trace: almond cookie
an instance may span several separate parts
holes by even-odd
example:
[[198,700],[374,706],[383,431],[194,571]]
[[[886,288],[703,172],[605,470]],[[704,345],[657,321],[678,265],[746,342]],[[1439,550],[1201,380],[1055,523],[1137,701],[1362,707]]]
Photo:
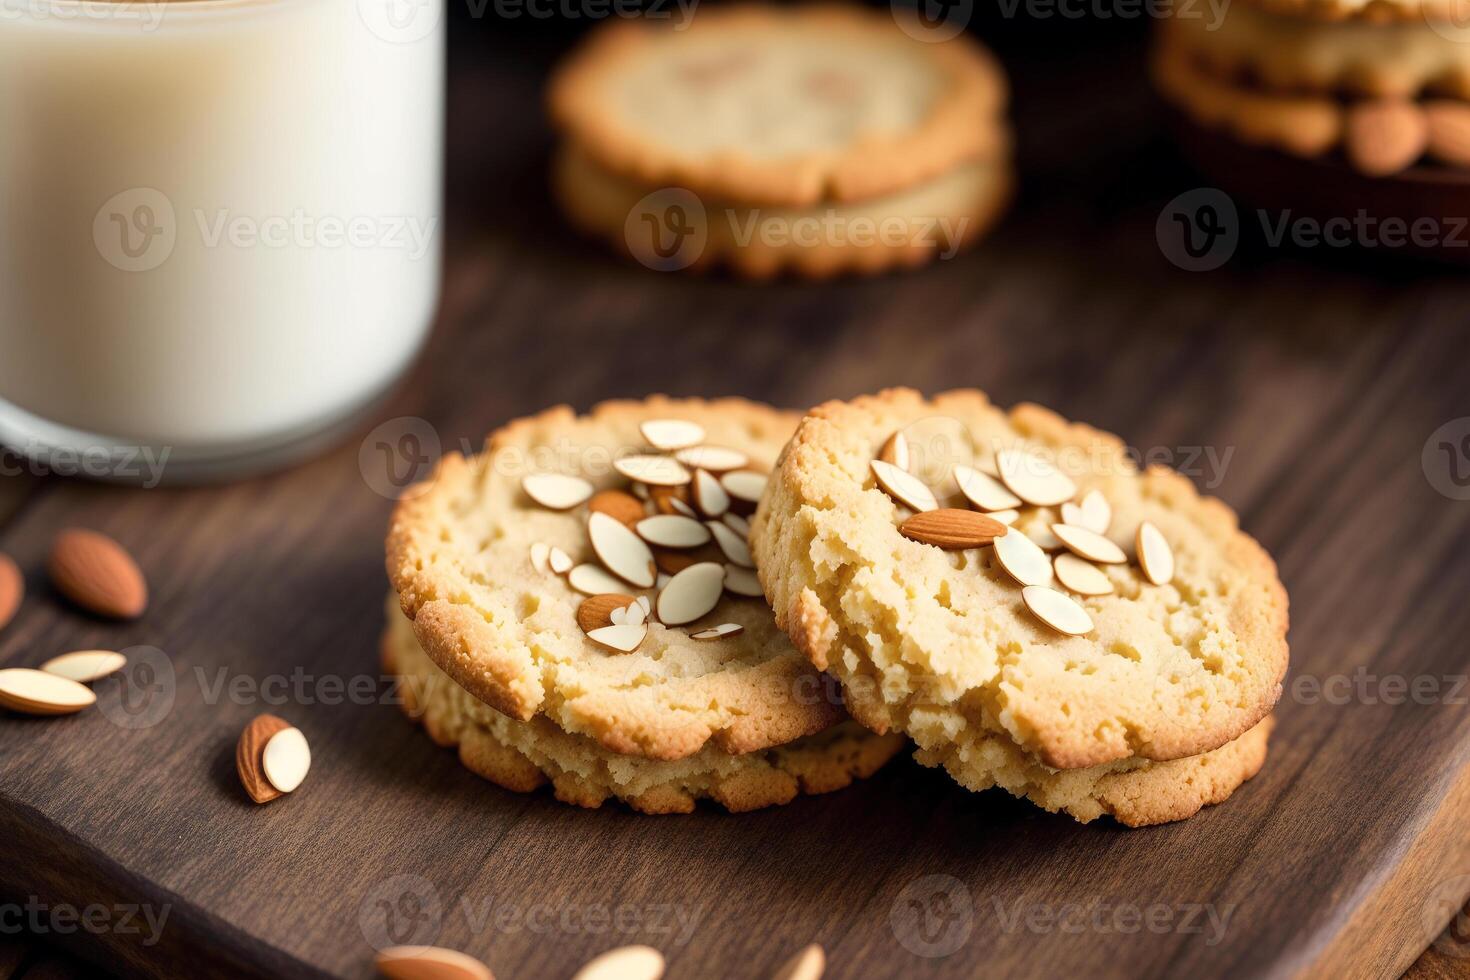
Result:
[[591,738],[566,733],[545,717],[516,722],[476,699],[454,682],[423,652],[411,625],[391,598],[381,652],[386,672],[399,678],[404,712],[423,724],[436,743],[457,747],[462,762],[474,772],[507,789],[527,793],[550,781],[558,800],[594,809],[610,798],[621,799],[640,812],[651,814],[690,813],[698,799],[710,798],[734,813],[789,803],[796,795],[832,792],[873,774],[902,748],[905,740],[898,735],[877,736],[848,720],[786,744],[735,756],[710,746],[679,760],[655,760],[611,753]]
[[[1138,472],[1119,439],[1030,404],[1003,412],[974,390],[949,393],[928,401],[912,390],[896,390],[813,409],[783,454],[752,527],[752,544],[776,618],[815,665],[839,677],[852,715],[875,731],[902,730],[916,741],[928,761],[961,773],[968,784],[1003,783],[985,748],[999,734],[1048,769],[1080,769],[1123,761],[1168,761],[1209,752],[1237,739],[1263,721],[1279,696],[1287,659],[1287,599],[1271,560],[1220,501],[1200,496],[1186,478],[1160,467]],[[935,522],[969,530],[971,541],[935,535]],[[992,515],[985,523],[963,515],[976,509]]]
[[387,540],[389,578],[426,654],[469,694],[523,723],[541,714],[567,733],[592,739],[608,752],[665,760],[686,759],[709,746],[734,755],[769,748],[824,730],[844,715],[839,700],[780,630],[762,598],[746,540],[746,519],[782,446],[796,427],[799,416],[742,400],[677,400],[660,397],[604,403],[583,417],[562,406],[511,423],[491,435],[481,455],[446,455],[428,482],[405,496],[394,513]]

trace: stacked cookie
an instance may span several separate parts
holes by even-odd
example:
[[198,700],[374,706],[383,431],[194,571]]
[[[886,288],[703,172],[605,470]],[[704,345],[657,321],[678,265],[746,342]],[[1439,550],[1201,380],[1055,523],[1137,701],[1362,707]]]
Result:
[[555,192],[572,221],[658,269],[679,269],[724,264],[743,275],[762,277],[788,271],[815,278],[847,271],[872,272],[949,255],[977,238],[996,220],[1011,190],[1003,76],[989,55],[965,36],[933,44],[909,35],[886,14],[845,6],[740,6],[698,11],[687,25],[673,28],[626,22],[605,26],[555,74],[550,92],[551,113],[563,136],[555,177]]
[[1180,819],[1227,797],[1261,767],[1287,661],[1287,602],[1272,562],[1219,501],[1200,497],[1185,477],[1157,467],[1139,473],[1116,438],[1031,405],[1003,412],[978,392],[955,392],[928,402],[914,391],[898,390],[813,409],[784,453],[753,523],[751,542],[777,620],[811,661],[840,680],[852,715],[873,732],[903,731],[919,745],[918,759],[977,791],[996,786],[1086,821],[1107,813],[1132,826]]
[[1470,167],[1470,29],[1454,21],[1455,0],[1242,0],[1215,16],[1199,8],[1179,13],[1162,24],[1153,73],[1164,96],[1196,124],[1248,143],[1311,159],[1340,158],[1362,175],[1379,178],[1392,176],[1420,163],[1457,171]]
[[561,800],[593,808],[614,797],[645,813],[687,812],[703,797],[738,811],[787,802],[797,794],[832,791],[877,770],[903,746],[901,736],[873,734],[847,719],[839,700],[779,628],[763,599],[746,542],[747,520],[765,486],[766,473],[798,423],[797,416],[743,401],[653,400],[605,403],[583,418],[562,407],[511,423],[491,436],[482,455],[444,457],[431,479],[401,500],[389,528],[387,569],[395,592],[381,649],[387,670],[403,679],[404,707],[441,744],[457,746],[465,766],[508,789],[527,792],[549,781]]

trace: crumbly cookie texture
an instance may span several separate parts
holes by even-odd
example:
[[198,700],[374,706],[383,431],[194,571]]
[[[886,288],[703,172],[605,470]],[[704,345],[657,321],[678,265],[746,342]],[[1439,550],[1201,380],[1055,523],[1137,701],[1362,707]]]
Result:
[[994,158],[1005,145],[999,121],[1006,94],[1003,76],[991,56],[965,36],[940,43],[922,42],[904,33],[887,13],[834,5],[787,7],[748,5],[699,11],[681,30],[643,20],[606,24],[555,73],[550,90],[551,113],[565,135],[604,169],[648,187],[680,186],[712,199],[766,206],[807,207],[823,201],[847,202],[891,194],[980,158]]
[[[1287,598],[1266,551],[1238,529],[1235,515],[1221,501],[1201,497],[1187,479],[1161,467],[1138,473],[1119,439],[1030,404],[1003,412],[977,391],[952,392],[927,401],[915,391],[901,389],[812,409],[783,455],[756,516],[751,535],[765,591],[781,624],[815,665],[839,677],[852,715],[875,731],[906,731],[934,763],[977,764],[976,783],[994,778],[982,751],[994,734],[1003,734],[1048,768],[1077,769],[1128,759],[1171,760],[1207,752],[1238,738],[1264,718],[1279,696],[1287,661]],[[1169,585],[1149,586],[1131,564],[1106,567],[1114,594],[1078,599],[1095,624],[1087,636],[1065,637],[1038,623],[1023,607],[1020,590],[995,563],[993,550],[945,551],[901,536],[899,506],[874,481],[869,465],[889,436],[906,431],[920,474],[931,484],[941,484],[956,463],[988,464],[998,449],[1023,447],[1050,458],[1085,491],[1098,489],[1113,507],[1107,536],[1129,553],[1141,521],[1152,522],[1172,547],[1177,568]],[[1010,533],[1042,534],[1023,525]]]
[[[688,266],[697,271],[723,265],[749,278],[765,278],[789,272],[804,278],[819,279],[850,272],[870,274],[950,256],[974,242],[997,221],[1010,197],[1014,180],[1008,163],[973,161],[924,182],[881,197],[848,204],[810,209],[733,207],[711,202],[689,220],[698,222],[703,234],[691,244],[698,250]],[[655,190],[600,167],[580,148],[568,145],[558,156],[554,189],[565,212],[587,233],[611,240],[616,247],[631,252],[629,235],[643,232],[626,224],[642,199]]]
[[722,752],[743,753],[782,744],[825,729],[844,714],[841,706],[759,600],[724,595],[702,624],[740,623],[744,632],[721,640],[695,640],[688,629],[649,624],[647,638],[634,654],[611,653],[589,640],[574,618],[582,597],[560,576],[533,568],[531,546],[538,542],[561,548],[577,563],[595,561],[586,530],[585,508],[556,513],[528,499],[520,482],[532,471],[582,476],[600,488],[627,485],[611,463],[644,447],[639,422],[664,418],[686,419],[705,427],[708,443],[746,452],[754,469],[768,470],[798,422],[798,416],[739,399],[704,401],[654,397],[641,401],[606,402],[584,417],[563,406],[512,423],[492,434],[482,455],[446,454],[428,483],[409,492],[394,512],[387,540],[388,575],[424,649],[454,680],[480,699],[519,721],[546,714],[564,731],[593,738],[611,752],[669,760],[692,756],[710,742]]
[[1263,764],[1274,720],[1270,716],[1238,738],[1208,753],[1162,762],[1149,762],[1135,759],[1078,770],[1056,770],[1045,767],[1001,735],[989,737],[970,747],[968,755],[920,749],[915,756],[924,765],[942,767],[968,790],[981,791],[998,786],[1016,796],[1025,798],[1051,812],[1065,812],[1084,823],[1106,815],[1131,828],[1187,819],[1205,806],[1225,802],[1239,786],[1257,774]]
[[456,746],[466,768],[509,790],[528,793],[549,782],[560,801],[594,809],[610,798],[621,799],[633,808],[648,815],[692,812],[698,799],[711,799],[735,813],[788,803],[798,795],[832,792],[873,774],[903,748],[907,741],[897,734],[878,736],[847,720],[788,744],[734,756],[711,746],[683,759],[668,761],[616,755],[589,738],[564,732],[544,716],[526,722],[514,721],[475,698],[449,678],[421,649],[412,627],[390,599],[389,623],[381,644],[385,671],[399,678],[404,712],[423,725],[438,745]]

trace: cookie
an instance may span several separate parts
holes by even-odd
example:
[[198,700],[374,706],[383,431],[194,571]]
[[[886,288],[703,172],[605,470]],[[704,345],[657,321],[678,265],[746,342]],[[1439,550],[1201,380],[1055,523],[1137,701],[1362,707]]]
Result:
[[[977,391],[952,392],[929,400],[903,389],[812,409],[783,454],[753,523],[751,539],[765,591],[780,624],[815,665],[840,679],[852,716],[877,732],[904,731],[929,759],[980,783],[996,778],[983,747],[998,734],[1050,769],[1082,769],[1126,760],[1168,761],[1209,752],[1243,736],[1266,717],[1279,696],[1287,661],[1287,599],[1270,558],[1219,500],[1201,497],[1187,479],[1161,467],[1139,472],[1117,438],[1029,404],[1004,412]],[[971,546],[937,545],[933,524],[947,520],[975,538]],[[1070,588],[1100,581],[1107,594],[1081,595]],[[977,496],[998,519],[980,519],[969,506]],[[889,442],[903,433],[904,453]],[[920,474],[878,460],[880,454]],[[918,510],[925,521],[905,523]]]
[[[753,507],[765,474],[796,426],[799,416],[739,399],[709,401],[656,398],[603,403],[583,417],[562,406],[511,423],[491,435],[479,456],[445,455],[428,482],[410,491],[394,511],[387,542],[389,578],[421,644],[437,665],[473,696],[523,723],[541,714],[565,732],[587,737],[612,753],[675,761],[711,748],[736,755],[776,746],[822,731],[844,716],[840,701],[777,626],[755,580],[738,510]],[[667,484],[671,472],[727,498],[679,526],[706,540],[697,548],[651,548],[634,529],[636,514],[605,512],[607,498],[670,517],[693,512],[692,483]],[[591,592],[647,599],[636,626],[602,632],[617,623],[605,609],[601,621],[584,628],[578,610]],[[700,445],[682,449],[687,468],[666,451],[651,449],[643,423],[671,420],[673,434],[695,429]],[[677,617],[663,607],[668,591],[660,579],[693,564],[701,567],[679,578]],[[741,628],[732,635],[707,638],[697,634],[729,623]],[[634,482],[622,471],[634,464],[654,467]],[[580,500],[556,498],[565,486],[582,487]]]
[[565,733],[544,716],[525,722],[513,720],[476,699],[453,681],[422,651],[411,625],[390,598],[389,621],[381,644],[384,669],[398,679],[404,713],[423,724],[436,743],[457,748],[464,766],[505,789],[528,793],[549,782],[559,801],[595,809],[611,798],[623,800],[634,809],[647,814],[688,813],[699,799],[711,799],[735,813],[791,802],[797,795],[832,792],[875,773],[903,747],[906,741],[899,735],[877,736],[848,720],[786,744],[733,756],[711,745],[683,759],[667,761],[612,754],[591,738]]

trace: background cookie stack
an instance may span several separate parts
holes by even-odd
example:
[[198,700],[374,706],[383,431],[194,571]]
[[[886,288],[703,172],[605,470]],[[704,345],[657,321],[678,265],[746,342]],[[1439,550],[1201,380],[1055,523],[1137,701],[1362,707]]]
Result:
[[570,219],[654,268],[675,269],[725,264],[740,274],[761,278],[787,271],[815,278],[847,271],[873,272],[952,254],[981,235],[997,218],[1010,193],[1004,78],[992,58],[967,36],[932,44],[909,35],[885,12],[834,6],[787,8],[752,6],[700,10],[681,30],[642,23],[610,23],[567,61],[553,79],[550,96],[552,114],[563,135],[554,188]]

